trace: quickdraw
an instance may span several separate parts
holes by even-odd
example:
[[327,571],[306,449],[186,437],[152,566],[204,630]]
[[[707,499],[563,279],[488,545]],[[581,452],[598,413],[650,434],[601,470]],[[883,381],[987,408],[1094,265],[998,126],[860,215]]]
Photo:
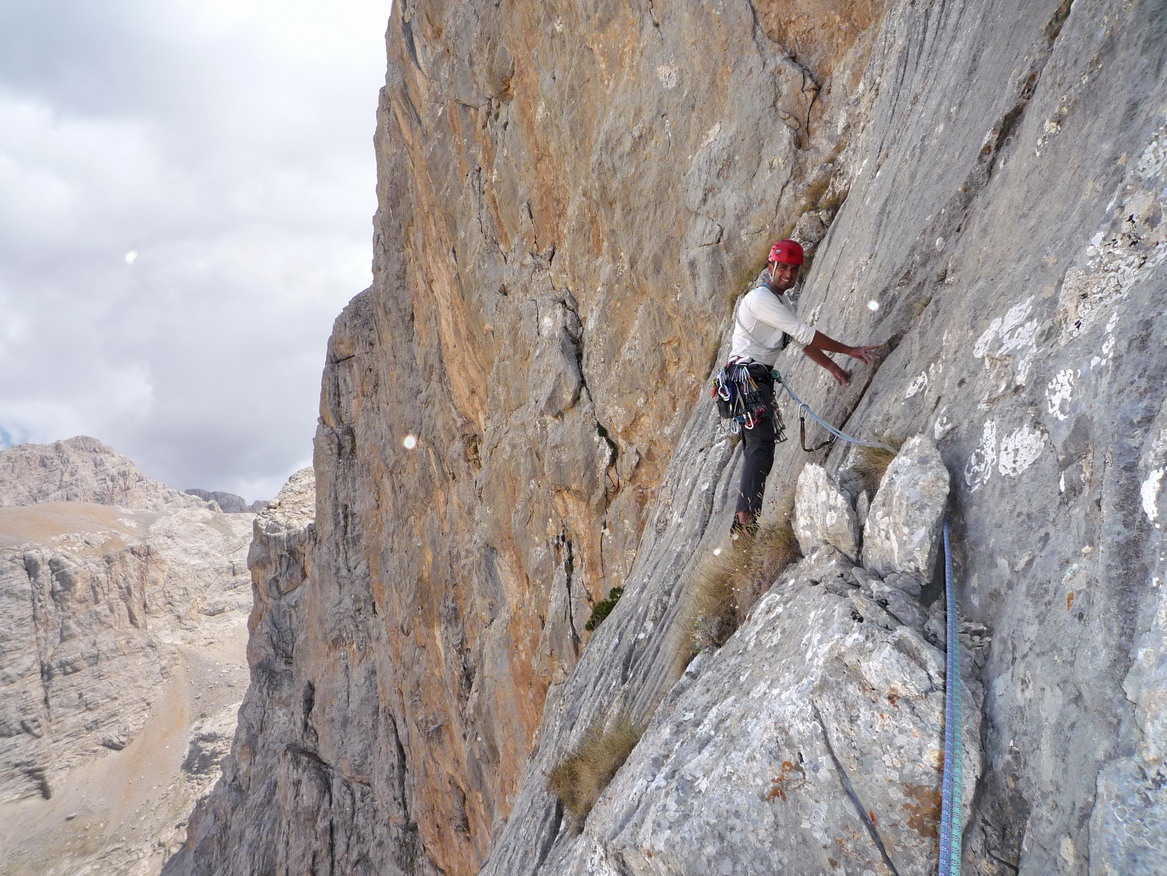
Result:
[[808,453],[813,453],[832,443],[835,439],[835,435],[830,435],[818,444],[813,447],[807,447],[806,440],[806,415],[810,410],[808,405],[802,402],[799,406],[800,434],[800,443],[803,450]]
[[[820,417],[790,389],[789,385],[776,376],[776,380],[780,383],[791,398],[799,406],[800,416],[800,430],[802,434],[802,447],[808,452],[819,449],[837,438],[841,438],[846,441],[857,445],[885,449],[894,453],[895,449],[878,442],[867,442],[849,435],[837,429]],[[826,429],[833,436],[813,449],[806,448],[805,439],[805,419],[807,415]],[[774,374],[779,375],[775,370]]]

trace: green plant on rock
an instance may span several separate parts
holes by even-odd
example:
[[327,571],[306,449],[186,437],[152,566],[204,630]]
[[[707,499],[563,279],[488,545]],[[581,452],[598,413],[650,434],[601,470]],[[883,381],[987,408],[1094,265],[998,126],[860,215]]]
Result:
[[548,787],[562,802],[566,811],[576,820],[578,827],[585,820],[601,794],[637,744],[643,732],[626,714],[621,713],[608,722],[599,721],[590,727],[579,744],[548,773]]
[[590,632],[595,630],[611,612],[622,595],[624,587],[613,587],[607,598],[598,602],[593,608],[590,616],[585,625],[585,629]]

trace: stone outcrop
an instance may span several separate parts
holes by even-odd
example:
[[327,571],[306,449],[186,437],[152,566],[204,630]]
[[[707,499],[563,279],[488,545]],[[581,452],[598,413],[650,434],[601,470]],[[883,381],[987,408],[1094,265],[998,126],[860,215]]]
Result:
[[251,601],[245,561],[253,515],[226,515],[189,496],[144,478],[127,459],[91,439],[78,438],[48,446],[21,445],[0,453],[4,501],[0,509],[0,745],[0,873],[71,873],[95,865],[103,872],[156,872],[186,809],[214,782],[232,721],[246,681],[243,665],[244,620]]
[[[236,746],[236,778],[220,787],[171,872],[251,872],[309,860],[317,873],[554,873],[553,862],[636,860],[635,850],[701,838],[696,801],[680,799],[700,721],[669,712],[688,702],[749,728],[759,712],[792,721],[770,771],[732,776],[755,814],[788,760],[786,742],[820,767],[785,803],[823,798],[857,837],[842,868],[881,867],[837,791],[845,771],[861,800],[880,767],[812,690],[798,718],[748,698],[732,679],[759,679],[753,656],[789,648],[770,628],[809,629],[798,608],[812,606],[830,634],[806,660],[854,669],[846,700],[859,709],[867,665],[903,672],[922,726],[935,727],[936,652],[923,648],[890,665],[896,647],[942,629],[928,590],[934,527],[875,535],[910,496],[864,512],[877,570],[834,564],[827,583],[771,592],[739,634],[675,689],[687,582],[726,535],[741,456],[704,399],[709,374],[725,350],[734,298],[760,267],[771,240],[792,231],[809,246],[799,311],[836,339],[887,343],[882,361],[839,388],[792,347],[777,367],[812,409],[853,435],[928,435],[951,479],[958,588],[966,617],[992,632],[983,663],[982,760],[963,843],[968,869],[983,873],[1162,873],[1164,710],[1163,470],[1167,470],[1167,357],[1162,353],[1167,119],[1162,11],[1150,0],[822,3],[458,3],[395,3],[389,29],[389,72],[378,116],[379,176],[373,283],[337,320],[327,356],[315,457],[319,514],[303,559],[290,559],[264,634],[285,660],[256,680],[254,709],[278,743]],[[616,708],[650,729],[577,838],[545,788],[545,769]],[[787,509],[807,458],[792,440],[778,447],[767,514]],[[920,854],[932,836],[898,810],[885,846]],[[592,637],[583,629],[590,606],[620,584],[625,594]],[[812,459],[840,484],[850,451],[839,443]],[[693,818],[663,828],[655,807],[667,798]],[[646,842],[613,828],[625,816],[647,827]],[[236,815],[266,805],[254,831]],[[769,850],[778,838],[740,839]],[[821,547],[803,563],[827,563]]]
[[16,445],[0,453],[0,507],[22,506],[55,502],[82,502],[147,510],[181,507],[202,507],[206,503],[145,477],[131,461],[95,439],[85,435],[47,445],[33,444]]
[[828,474],[821,465],[810,463],[803,468],[797,483],[793,520],[794,530],[803,554],[808,555],[820,545],[831,545],[853,560],[859,558],[861,541],[858,516],[847,494]]
[[950,485],[949,473],[934,442],[918,437],[907,442],[889,466],[866,518],[863,546],[863,565],[882,577],[898,572],[927,581],[933,576],[944,518],[946,514]]
[[214,502],[218,510],[228,513],[257,513],[265,509],[269,503],[265,501],[259,500],[250,503],[238,495],[221,491],[211,491],[195,488],[183,490],[187,494],[195,496],[207,502]]
[[[315,853],[304,856],[301,841],[311,844],[322,841],[310,812],[333,794],[343,796],[354,820],[341,837],[326,829],[324,833],[341,847],[331,865],[339,872],[360,872],[355,860],[351,869],[344,850],[349,845],[401,842],[401,834],[381,839],[360,813],[378,811],[368,788],[358,783],[355,790],[335,781],[332,770],[304,744],[303,730],[311,730],[316,702],[313,683],[299,676],[294,653],[305,631],[302,625],[309,615],[300,605],[308,596],[305,583],[311,570],[311,549],[315,536],[315,481],[311,468],[295,474],[263,513],[258,514],[248,560],[254,584],[255,599],[249,623],[248,659],[252,683],[240,709],[233,756],[225,763],[223,777],[212,796],[202,802],[191,819],[189,832],[208,856],[220,862],[210,869],[195,863],[194,872],[320,872],[323,867]],[[255,831],[286,836],[290,826],[280,821],[291,811],[309,819],[297,841],[274,845],[260,860],[248,859],[245,837]],[[313,780],[292,789],[285,780],[308,762]],[[354,745],[370,744],[354,726]],[[169,863],[167,873],[181,865],[185,852]],[[321,697],[332,697],[334,690],[323,687]]]

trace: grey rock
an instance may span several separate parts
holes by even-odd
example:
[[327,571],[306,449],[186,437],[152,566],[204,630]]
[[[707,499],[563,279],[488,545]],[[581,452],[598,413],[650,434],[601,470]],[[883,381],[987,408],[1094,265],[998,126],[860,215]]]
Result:
[[886,575],[883,580],[886,586],[896,589],[918,601],[928,583],[919,577],[908,573],[894,572]]
[[[269,508],[257,517],[249,560],[255,585],[255,606],[249,623],[253,630],[248,657],[253,681],[240,709],[231,755],[224,761],[223,776],[213,793],[199,803],[190,819],[187,843],[166,863],[163,873],[252,872],[272,867],[293,873],[306,868],[318,872],[402,872],[379,864],[409,846],[409,830],[401,823],[377,823],[378,798],[387,793],[390,806],[398,805],[402,776],[394,767],[401,755],[391,717],[373,717],[373,724],[333,729],[318,722],[317,714],[333,710],[333,696],[365,699],[377,681],[360,667],[369,643],[352,641],[352,627],[337,626],[322,632],[336,649],[333,668],[311,667],[308,675],[301,675],[293,658],[313,614],[305,604],[321,599],[320,582],[311,579],[311,555],[316,536],[316,488],[312,469],[304,469],[291,477]],[[335,802],[339,832],[302,830],[299,819],[313,812],[326,811]],[[254,853],[257,839],[278,834],[289,838],[283,849]],[[335,869],[329,870],[332,851],[345,848],[362,849],[360,856],[346,861],[343,851]]]
[[918,436],[907,441],[886,471],[868,513],[864,531],[863,566],[881,575],[900,572],[928,580],[931,576],[936,560],[949,492],[949,473],[935,445],[929,438]]
[[859,556],[860,534],[857,516],[850,498],[820,464],[808,463],[799,476],[795,493],[794,528],[802,553],[806,555],[822,544],[832,545],[854,561]]
[[[212,511],[196,498],[171,491],[142,477],[129,461],[87,438],[42,448],[28,445],[0,453],[0,464],[11,477],[23,477],[36,459],[31,483],[4,481],[5,495],[25,503],[45,496],[53,501],[0,506],[0,792],[0,846],[6,850],[0,872],[135,872],[174,831],[174,817],[208,789],[216,776],[208,773],[195,783],[180,780],[179,763],[164,766],[167,748],[184,746],[187,723],[198,719],[196,704],[186,699],[190,687],[208,708],[226,703],[232,718],[246,682],[241,647],[232,655],[230,643],[239,639],[251,601],[245,557],[253,516]],[[96,839],[79,847],[64,825],[62,807],[81,807],[74,819],[92,829],[95,809],[103,819],[120,812],[122,840]],[[59,498],[67,496],[131,502],[135,507]],[[143,787],[143,774],[157,778],[156,787]]]
[[169,671],[162,643],[146,629],[146,603],[149,577],[144,550],[137,555],[129,550],[89,557],[54,550],[32,549],[0,552],[0,590],[5,658],[0,680],[9,716],[4,723],[24,730],[0,741],[0,801],[5,802],[33,794],[51,796],[61,774],[79,766],[101,748],[120,750],[145,722],[155,692]]
[[[902,623],[924,633],[929,615],[920,601],[923,582],[910,576],[894,573],[883,579],[862,569],[854,569],[852,575],[859,583],[862,594],[874,601],[894,616]],[[943,637],[929,639],[943,643]]]
[[[846,577],[848,565],[840,555],[818,553],[790,571],[757,606],[749,621],[700,673],[688,690],[662,709],[589,818],[583,835],[547,861],[547,872],[660,874],[885,872],[885,853],[901,874],[935,872],[944,688],[943,655],[865,598],[843,597],[812,581]],[[970,803],[980,762],[966,761],[965,803]],[[965,725],[965,749],[979,752],[975,718]],[[610,864],[595,867],[597,853]]]
[[0,451],[0,507],[22,506],[42,503],[76,501],[147,510],[159,510],[170,507],[201,507],[199,500],[145,477],[132,462],[94,438],[79,436],[48,445],[22,444]]
[[870,499],[866,493],[861,493],[856,500],[856,517],[861,530],[866,524],[870,508]]
[[264,503],[253,503],[249,506],[243,498],[231,493],[219,491],[211,491],[195,488],[183,490],[186,494],[193,495],[206,501],[215,503],[216,509],[226,513],[253,513],[258,510],[255,505]]
[[218,713],[196,723],[191,729],[189,747],[182,764],[182,770],[201,793],[195,793],[196,799],[202,796],[220,776],[223,761],[229,752],[234,735],[238,705],[232,703]]

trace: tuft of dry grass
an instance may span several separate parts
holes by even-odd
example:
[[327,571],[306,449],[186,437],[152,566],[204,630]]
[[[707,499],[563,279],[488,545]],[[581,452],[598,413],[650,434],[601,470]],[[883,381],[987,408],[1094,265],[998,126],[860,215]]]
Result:
[[709,558],[700,565],[687,591],[688,604],[684,626],[688,632],[689,655],[707,647],[721,647],[740,626],[754,605],[771,586],[784,569],[800,556],[789,513],[776,522],[763,524],[755,536],[742,537],[719,555]]
[[888,467],[898,454],[899,449],[903,443],[903,439],[898,439],[886,434],[881,434],[875,439],[887,447],[871,447],[857,444],[849,465],[860,477],[865,491],[872,492],[877,489]]
[[639,741],[643,730],[635,725],[626,714],[621,713],[606,724],[602,720],[590,727],[577,747],[548,773],[548,787],[562,802],[567,812],[581,825],[606,787]]

